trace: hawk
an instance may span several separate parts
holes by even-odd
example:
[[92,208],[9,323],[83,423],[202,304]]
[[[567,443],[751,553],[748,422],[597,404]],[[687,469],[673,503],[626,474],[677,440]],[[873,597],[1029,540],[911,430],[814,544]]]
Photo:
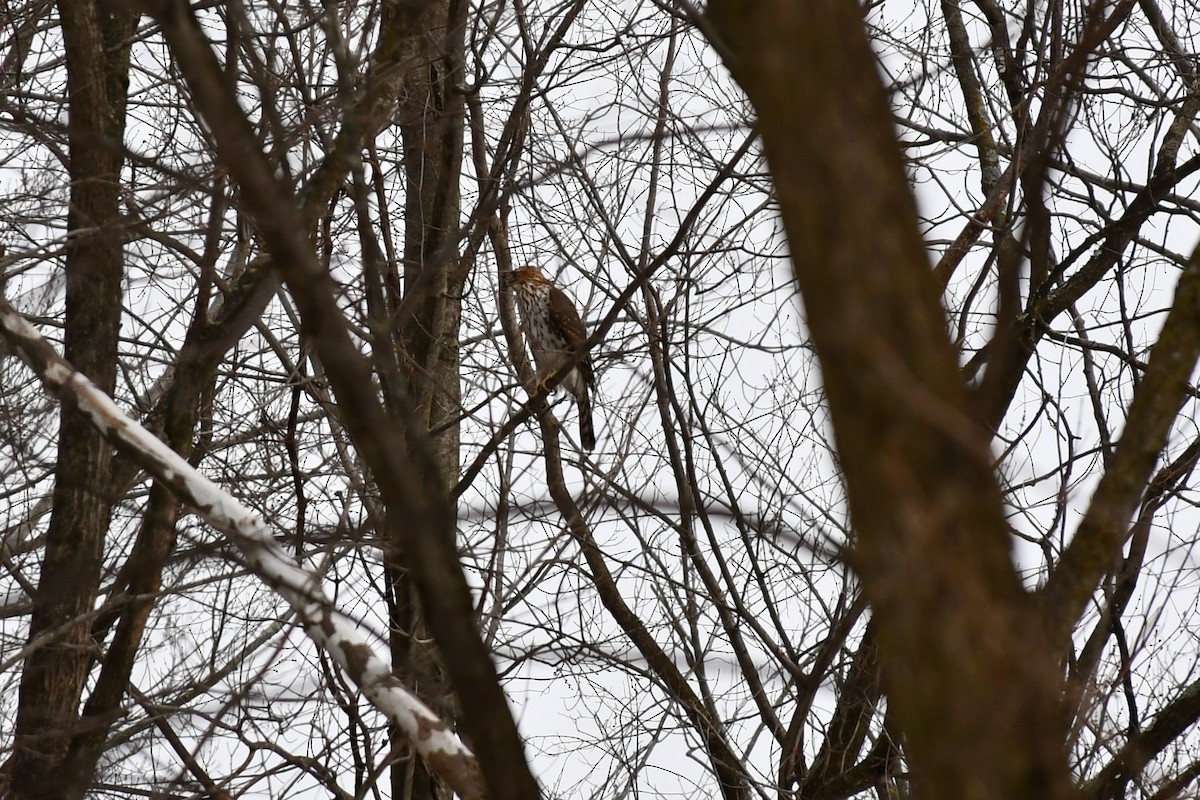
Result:
[[595,377],[590,356],[584,348],[587,337],[586,329],[574,304],[568,296],[545,277],[537,267],[526,266],[507,273],[503,281],[513,289],[522,320],[522,327],[537,365],[539,383],[544,386],[545,380],[565,363],[582,354],[560,383],[574,396],[579,409],[581,445],[590,452],[596,443],[591,410],[591,391],[595,386]]

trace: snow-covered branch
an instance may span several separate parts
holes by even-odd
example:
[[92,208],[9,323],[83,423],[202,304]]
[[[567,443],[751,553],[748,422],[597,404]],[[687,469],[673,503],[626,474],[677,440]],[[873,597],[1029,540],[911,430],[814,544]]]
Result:
[[483,800],[483,783],[474,755],[447,724],[401,684],[351,619],[337,610],[321,588],[319,577],[305,570],[278,545],[264,519],[207,478],[138,423],[130,418],[86,377],[73,369],[23,316],[0,297],[0,331],[8,345],[40,378],[47,391],[63,399],[70,398],[109,442],[131,456],[241,550],[250,569],[294,608],[310,638],[330,655],[381,713],[406,733],[413,747],[433,772],[442,777],[463,799]]

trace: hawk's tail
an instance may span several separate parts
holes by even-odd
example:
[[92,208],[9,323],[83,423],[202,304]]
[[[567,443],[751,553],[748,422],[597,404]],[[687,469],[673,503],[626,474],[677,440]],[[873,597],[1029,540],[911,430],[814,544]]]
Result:
[[580,438],[582,447],[589,452],[595,448],[596,443],[590,398],[590,393],[586,387],[576,395],[580,420]]

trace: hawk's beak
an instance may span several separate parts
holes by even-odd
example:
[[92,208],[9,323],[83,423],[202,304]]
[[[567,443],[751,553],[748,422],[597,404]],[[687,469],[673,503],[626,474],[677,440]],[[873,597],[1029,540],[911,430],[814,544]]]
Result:
[[507,287],[512,285],[515,275],[515,271],[511,270],[501,272],[500,277],[502,286]]

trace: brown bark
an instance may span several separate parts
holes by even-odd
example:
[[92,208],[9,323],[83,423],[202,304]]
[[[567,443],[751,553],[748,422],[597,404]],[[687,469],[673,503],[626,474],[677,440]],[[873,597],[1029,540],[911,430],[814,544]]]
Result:
[[1037,634],[1036,616],[1009,562],[1008,535],[988,447],[988,432],[973,421],[920,235],[885,95],[866,36],[859,5],[849,0],[712,0],[708,15],[729,54],[728,65],[754,104],[822,374],[858,541],[851,556],[876,620],[885,688],[903,734],[915,785],[924,798],[1074,798],[1064,747],[1066,728],[1054,659]]
[[[880,776],[862,768],[855,770],[856,765],[860,765],[860,754],[870,732],[870,725],[880,700],[881,688],[879,684],[878,651],[876,644],[875,625],[870,623],[838,691],[838,702],[826,731],[823,743],[797,790],[800,797],[830,799],[847,797],[871,787]],[[885,763],[882,759],[868,759],[861,761],[861,767],[874,763],[881,770]],[[859,783],[847,783],[850,774],[857,774]]]
[[[51,345],[8,303],[0,297],[0,334],[40,379],[46,391],[63,399],[71,398],[110,443],[140,462],[150,473],[238,547],[248,568],[288,603],[308,637],[330,657],[370,703],[395,724],[402,725],[433,771],[442,776],[462,800],[482,800],[485,796],[477,760],[447,723],[423,705],[392,675],[356,622],[340,611],[323,590],[321,576],[305,570],[284,551],[276,534],[264,519],[217,486],[137,422],[132,420],[106,395],[56,353]],[[212,786],[214,781],[188,755],[181,758],[203,785]],[[139,704],[147,707],[146,696],[130,688]],[[192,697],[205,692],[204,687],[191,687]],[[145,709],[155,717],[163,706]],[[162,725],[162,717],[151,724]]]
[[[80,796],[87,788],[124,693],[161,580],[163,565],[174,547],[174,524],[179,504],[169,490],[156,483],[131,555],[118,576],[115,591],[126,598],[123,605],[99,620],[100,634],[115,627],[96,686],[83,709],[85,722],[70,744],[70,751],[61,774],[70,796]],[[150,415],[147,422],[174,450],[186,456],[191,448],[201,399],[212,383],[216,368],[227,351],[258,317],[277,285],[269,256],[264,255],[239,272],[217,315],[209,319],[208,291],[199,291],[193,324],[179,352],[172,384]],[[395,48],[395,22],[384,26],[380,44],[370,61],[370,90],[344,113],[352,122],[340,133],[336,145],[301,194],[304,200],[303,217],[313,221],[339,187],[363,137],[376,130],[392,107],[380,97],[395,93],[400,81],[389,74],[404,55]],[[139,470],[136,462],[127,459],[113,467],[112,496],[122,495]],[[207,250],[215,267],[217,241],[214,228]],[[213,224],[218,224],[223,206],[216,188]]]
[[403,294],[398,319],[414,405],[428,424],[443,469],[441,480],[452,486],[458,471],[458,418],[460,403],[458,337],[464,279],[457,253],[460,205],[459,184],[462,160],[465,110],[462,93],[455,86],[462,81],[463,47],[466,5],[456,0],[439,0],[425,6],[422,14],[411,22],[414,67],[407,74],[397,115],[403,142],[403,163],[406,181],[403,268]]
[[[6,766],[14,798],[60,797],[63,787],[62,764],[80,721],[78,711],[82,688],[93,656],[89,615],[96,599],[103,546],[113,499],[109,496],[111,449],[73,404],[65,401],[60,418],[59,453],[55,476],[54,505],[49,525],[45,555],[30,624],[30,642],[51,633],[55,639],[30,654],[22,674],[13,754]],[[71,191],[67,226],[74,234],[67,247],[64,340],[65,356],[108,393],[114,388],[122,298],[122,233],[117,229],[129,39],[136,23],[136,14],[100,11],[92,0],[59,2],[67,72]]]
[[[461,405],[459,334],[464,277],[458,256],[460,197],[459,185],[463,147],[465,106],[456,85],[462,82],[466,5],[456,0],[438,0],[413,10],[394,3],[385,7],[385,17],[408,17],[402,27],[408,35],[403,45],[413,64],[406,72],[395,117],[402,137],[402,156],[405,181],[403,250],[400,274],[388,273],[389,307],[392,312],[392,328],[407,397],[433,447],[440,487],[454,486],[459,470],[459,426],[457,419]],[[385,557],[390,596],[390,639],[393,668],[409,685],[421,690],[445,691],[439,654],[432,647],[414,582],[404,565],[403,543],[394,538]],[[392,743],[401,758],[391,771],[392,797],[422,799],[448,796],[447,790],[412,753],[400,731],[391,731]],[[445,697],[427,699],[450,706]]]
[[460,3],[440,0],[425,7],[425,13],[410,23],[413,27],[414,66],[407,74],[397,117],[402,138],[405,181],[404,239],[401,274],[392,278],[394,324],[410,400],[428,430],[440,465],[438,479],[447,486],[456,481],[459,463],[459,427],[457,419],[461,406],[458,342],[462,292],[466,276],[461,270],[458,255],[460,199],[459,187],[464,129],[463,95],[454,86],[462,80],[463,36],[466,6]]
[[[82,730],[74,736],[62,772],[66,788],[61,797],[82,798],[89,787],[112,724],[118,716],[148,621],[161,585],[163,568],[175,545],[175,526],[180,504],[166,484],[156,481],[152,486],[145,514],[129,559],[123,566],[119,580],[124,601],[95,686],[84,705]],[[168,397],[164,441],[175,451],[186,458],[190,452],[204,385],[194,385],[193,380],[203,378],[211,384],[213,373],[188,370],[187,378],[177,381]]]

